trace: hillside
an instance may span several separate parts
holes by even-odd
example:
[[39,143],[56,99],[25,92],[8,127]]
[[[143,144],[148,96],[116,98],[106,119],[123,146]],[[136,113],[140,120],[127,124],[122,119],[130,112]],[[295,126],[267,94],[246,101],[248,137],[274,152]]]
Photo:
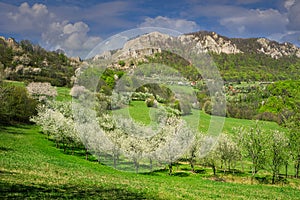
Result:
[[[218,68],[222,77],[226,82],[257,81],[299,80],[300,76],[299,72],[300,68],[300,49],[294,45],[289,43],[280,43],[263,38],[230,38],[219,35],[214,32],[201,31],[199,32],[191,33],[177,37],[172,37],[168,35],[155,32],[139,36],[128,40],[124,45],[123,49],[115,49],[111,51],[106,51],[101,54],[94,57],[93,61],[116,59],[116,61],[108,64],[108,67],[114,68],[120,70],[127,70],[135,68],[144,63],[159,63],[166,64],[178,70],[185,75],[188,70],[190,74],[189,79],[194,80],[198,80],[199,76],[195,76],[195,71],[191,70],[190,61],[180,57],[175,51],[181,52],[177,48],[184,48],[190,45],[189,50],[181,50],[186,53],[191,50],[200,53],[207,53]],[[176,47],[176,42],[184,44]],[[118,61],[123,61],[121,66]],[[170,55],[169,48],[173,55]],[[161,46],[163,48],[155,48]]]
[[[176,39],[185,43],[189,43],[196,46],[197,51],[209,53],[219,70],[223,79],[228,82],[253,81],[299,80],[300,60],[300,49],[294,45],[289,43],[280,43],[263,38],[230,38],[218,34],[214,32],[202,31],[201,31],[180,36]],[[39,46],[32,44],[29,40],[24,40],[17,42],[11,38],[0,37],[0,70],[2,67],[8,80],[27,81],[27,82],[34,81],[49,82],[53,85],[60,86],[71,85],[73,75],[81,63],[80,58],[69,58],[65,56],[63,52],[59,50],[54,52],[47,51]],[[118,59],[125,62],[120,65],[118,61],[109,65],[111,67],[123,70],[134,68],[143,63],[148,62],[159,62],[172,65],[181,72],[190,71],[189,62],[173,55],[171,60],[170,56],[165,54],[164,50],[156,49],[144,49],[134,50],[139,45],[146,46],[153,42],[160,43],[172,39],[172,37],[158,33],[152,33],[150,34],[142,35],[129,40],[124,46],[125,52]],[[110,52],[105,52],[101,55],[94,56],[94,61],[108,58],[118,54],[118,50],[113,50]],[[189,77],[196,81],[199,77],[194,74]]]
[[[134,68],[136,73],[143,76],[138,84],[144,84],[145,81],[151,81],[159,84],[176,85],[181,84],[189,86],[192,84],[198,100],[200,108],[206,110],[207,113],[211,113],[211,95],[207,87],[207,76],[213,74],[210,69],[216,64],[221,76],[224,81],[227,105],[226,116],[235,118],[260,119],[282,123],[284,118],[288,118],[299,110],[299,90],[296,90],[299,86],[300,72],[300,61],[299,54],[300,50],[294,45],[287,43],[282,44],[262,38],[255,38],[241,39],[224,37],[212,32],[204,32],[202,31],[177,37],[173,37],[156,32],[139,36],[129,40],[125,43],[123,49],[119,49],[101,54],[94,57],[91,63],[103,63],[108,62],[107,69],[101,79],[98,89],[108,94],[113,90],[115,85],[119,81],[114,79],[115,76],[121,78],[121,71],[126,73]],[[192,61],[182,57],[175,52],[179,51],[189,54],[189,50],[199,54],[204,53],[213,64],[207,67],[207,72],[203,71],[206,68],[200,69],[196,68]],[[180,47],[182,48],[172,50],[168,51],[168,48]],[[271,92],[271,90],[286,91],[284,92]],[[137,80],[125,83],[129,85]],[[202,73],[206,73],[206,78],[203,78]],[[176,46],[178,43],[183,43],[183,45]],[[155,48],[156,45],[164,48]],[[144,49],[140,47],[148,47]],[[164,94],[157,94],[160,96]]]
[[0,37],[0,71],[2,67],[5,75],[8,80],[13,80],[31,82],[31,81],[40,82],[50,82],[52,85],[61,86],[71,85],[71,78],[74,74],[74,72],[81,62],[79,58],[69,58],[65,56],[63,52],[59,51],[53,52],[47,51],[39,46],[33,44],[27,40],[23,40],[17,43],[13,38],[8,38]]

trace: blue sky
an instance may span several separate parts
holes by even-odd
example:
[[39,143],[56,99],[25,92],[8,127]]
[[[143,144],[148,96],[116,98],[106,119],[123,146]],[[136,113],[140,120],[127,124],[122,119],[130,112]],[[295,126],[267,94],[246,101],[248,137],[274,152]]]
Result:
[[0,3],[0,35],[7,37],[13,37],[18,41],[24,39],[28,39],[36,43],[49,50],[62,49],[70,56],[79,56],[83,58],[100,42],[109,37],[123,31],[134,28],[153,26],[174,29],[184,33],[202,30],[214,31],[222,35],[230,37],[265,37],[281,42],[288,41],[300,46],[300,0],[211,0],[207,1],[201,0],[139,0],[114,1],[94,0],[87,1],[81,0],[41,0],[43,1],[2,0]]

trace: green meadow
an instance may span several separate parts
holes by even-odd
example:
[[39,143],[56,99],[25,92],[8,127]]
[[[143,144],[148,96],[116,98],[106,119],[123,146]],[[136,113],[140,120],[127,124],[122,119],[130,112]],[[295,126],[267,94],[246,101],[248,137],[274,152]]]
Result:
[[[187,165],[182,164],[177,167],[174,174],[170,177],[165,170],[150,173],[140,174],[118,171],[94,161],[86,161],[82,153],[78,152],[73,156],[69,154],[64,154],[62,150],[55,148],[54,144],[46,139],[46,136],[40,133],[40,128],[32,125],[8,127],[1,127],[0,134],[0,154],[1,158],[0,163],[0,199],[23,199],[27,198],[42,199],[146,199],[300,199],[300,190],[291,185],[275,185],[232,183],[229,180],[224,182],[216,180],[208,174],[204,175],[200,173],[194,174],[189,170]],[[206,170],[198,166],[199,171]]]

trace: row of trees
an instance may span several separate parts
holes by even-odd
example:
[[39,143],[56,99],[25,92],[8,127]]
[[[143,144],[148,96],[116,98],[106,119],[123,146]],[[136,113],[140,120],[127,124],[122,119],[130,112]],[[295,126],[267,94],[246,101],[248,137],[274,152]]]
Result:
[[251,181],[260,170],[265,170],[272,174],[272,183],[274,184],[279,180],[280,170],[285,166],[287,176],[288,167],[290,163],[294,163],[295,171],[295,177],[299,177],[299,159],[295,155],[299,154],[298,150],[289,148],[296,145],[298,149],[300,144],[290,139],[290,135],[286,135],[282,132],[276,131],[269,133],[264,132],[257,124],[256,127],[249,130],[242,128],[236,130],[237,135],[233,136],[225,134],[221,134],[217,142],[210,150],[208,154],[202,155],[200,150],[204,148],[208,144],[212,142],[204,136],[204,139],[198,141],[198,146],[200,143],[200,147],[196,148],[191,148],[189,152],[189,158],[192,168],[193,168],[195,160],[194,159],[198,157],[201,164],[211,167],[213,171],[214,175],[216,175],[217,168],[222,169],[225,171],[234,172],[237,162],[239,162],[244,172],[244,162],[251,161]]
[[158,109],[156,114],[158,122],[156,129],[152,129],[141,124],[139,124],[130,119],[119,117],[114,117],[110,114],[103,114],[95,119],[83,120],[85,122],[77,123],[72,114],[72,107],[71,103],[65,103],[53,102],[38,107],[38,115],[31,119],[42,127],[44,133],[54,140],[58,146],[63,146],[64,150],[71,148],[73,153],[74,148],[84,148],[89,150],[92,154],[96,155],[100,162],[111,165],[118,168],[130,161],[136,172],[142,169],[152,170],[156,167],[162,167],[163,164],[167,164],[170,175],[172,172],[172,168],[179,158],[187,157],[193,170],[195,165],[198,163],[212,168],[214,175],[217,175],[217,169],[233,172],[239,162],[244,172],[245,162],[251,161],[251,177],[254,178],[259,171],[264,170],[268,171],[272,176],[272,184],[279,180],[280,170],[285,167],[287,176],[288,166],[293,164],[295,171],[295,177],[299,176],[300,151],[299,153],[300,145],[299,127],[291,123],[290,128],[290,132],[287,134],[278,131],[274,131],[270,133],[264,132],[258,124],[254,127],[250,129],[240,128],[235,128],[236,135],[221,134],[218,138],[195,132],[188,128],[185,121],[172,114],[164,114]]
[[[168,115],[162,114],[160,109],[156,114],[159,124],[154,127],[147,127],[132,120],[121,116],[113,117],[112,115],[103,113],[99,117],[89,116],[88,115],[82,116],[85,111],[79,110],[83,108],[75,108],[82,117],[72,116],[72,104],[69,102],[52,102],[38,107],[38,114],[31,120],[41,126],[43,131],[51,139],[55,141],[57,146],[62,146],[64,149],[71,148],[73,153],[74,148],[80,148],[84,147],[89,150],[92,154],[96,155],[99,161],[117,168],[129,162],[134,163],[129,167],[133,167],[137,173],[141,167],[152,170],[157,166],[161,166],[163,163],[168,164],[170,172],[172,174],[172,166],[180,157],[183,154],[193,138],[193,133],[188,128],[185,121],[174,115]],[[89,113],[94,111],[88,111]]]

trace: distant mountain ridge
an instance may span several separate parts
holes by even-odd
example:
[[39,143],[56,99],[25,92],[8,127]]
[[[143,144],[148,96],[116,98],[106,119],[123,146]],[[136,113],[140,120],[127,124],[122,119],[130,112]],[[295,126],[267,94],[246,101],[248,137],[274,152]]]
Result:
[[239,53],[262,53],[270,56],[277,59],[283,56],[295,56],[300,58],[300,48],[299,48],[293,44],[287,42],[281,43],[265,38],[229,38],[218,34],[214,32],[202,31],[186,34],[188,36],[192,36],[192,38],[201,42],[202,46],[208,50],[217,53],[228,53],[226,54],[234,53],[232,54]]
[[[124,45],[122,49],[117,49],[110,51],[106,51],[101,54],[95,56],[92,60],[111,60],[107,67],[119,70],[127,70],[132,68],[136,68],[139,64],[148,62],[161,63],[169,65],[176,66],[176,69],[188,68],[187,66],[191,64],[188,60],[184,61],[179,55],[168,56],[168,49],[188,48],[180,50],[187,53],[191,50],[195,53],[207,53],[217,66],[224,80],[237,82],[242,81],[266,81],[289,80],[289,79],[296,80],[300,79],[300,48],[290,43],[280,43],[263,38],[230,38],[219,35],[215,32],[201,31],[200,32],[190,33],[175,37],[157,32],[153,32],[129,39]],[[176,46],[176,44],[182,44],[182,46]],[[119,61],[122,61],[122,66]]]
[[[180,36],[176,38],[182,42],[190,43],[194,45],[198,48],[199,52],[215,53],[219,54],[223,53],[226,54],[238,54],[242,53],[259,54],[264,54],[269,56],[272,58],[278,59],[286,56],[289,57],[294,56],[300,59],[300,48],[293,44],[287,42],[281,43],[265,38],[231,38],[217,34],[216,32],[202,31],[198,31],[200,32],[188,33]],[[153,32],[151,33],[145,34],[132,38],[125,43],[122,51],[127,50],[132,52],[124,53],[123,58],[127,56],[138,56],[143,57],[143,50],[145,55],[151,54],[151,51],[141,49],[151,49],[151,43],[157,43],[160,41],[166,41],[171,40],[175,38],[171,36],[157,32]],[[114,51],[114,53],[107,51],[103,53],[94,57],[95,59],[109,57],[118,51]],[[152,51],[153,53],[157,53],[157,49]],[[135,53],[134,49],[138,49]],[[167,42],[163,45],[168,45]]]
[[[264,38],[231,38],[207,31],[198,31],[200,32],[189,33],[175,37],[157,32],[145,34],[132,38],[125,43],[122,49],[112,49],[94,57],[90,60],[97,60],[115,58],[115,62],[109,64],[105,67],[121,70],[126,70],[137,67],[141,63],[149,62],[150,60],[167,64],[171,64],[167,59],[172,59],[177,70],[190,64],[189,61],[184,61],[166,54],[163,49],[151,47],[151,43],[162,44],[168,49],[168,42],[176,40],[187,45],[192,45],[197,52],[209,53],[219,69],[224,80],[231,81],[271,81],[291,79],[296,80],[300,78],[300,48],[290,43],[280,43]],[[0,36],[0,71],[5,72],[6,78],[10,80],[50,82],[53,85],[60,86],[71,85],[74,74],[76,69],[80,68],[82,61],[78,58],[68,58],[61,50],[57,51],[48,51],[37,45],[33,45],[30,41],[24,40],[17,42],[11,38],[6,39]]]

